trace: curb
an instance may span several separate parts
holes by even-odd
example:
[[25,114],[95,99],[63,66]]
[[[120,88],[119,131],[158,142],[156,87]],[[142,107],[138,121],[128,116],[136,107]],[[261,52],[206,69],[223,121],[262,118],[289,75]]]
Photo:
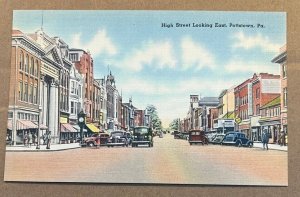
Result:
[[6,150],[6,152],[49,152],[58,151],[62,151],[74,149],[80,148],[82,147],[70,147],[72,148],[58,149],[47,149],[49,150],[45,149],[41,149],[29,150],[24,149],[20,150]]
[[[272,150],[281,151],[288,152],[288,150],[284,150],[273,148],[268,148],[268,150]],[[263,151],[263,148],[261,147],[257,147],[253,146],[252,148],[262,149]]]

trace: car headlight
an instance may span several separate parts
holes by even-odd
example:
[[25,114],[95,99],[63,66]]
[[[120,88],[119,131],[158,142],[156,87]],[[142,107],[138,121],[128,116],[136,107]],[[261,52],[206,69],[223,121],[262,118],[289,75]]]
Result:
[[134,138],[137,138],[137,136],[134,136]]

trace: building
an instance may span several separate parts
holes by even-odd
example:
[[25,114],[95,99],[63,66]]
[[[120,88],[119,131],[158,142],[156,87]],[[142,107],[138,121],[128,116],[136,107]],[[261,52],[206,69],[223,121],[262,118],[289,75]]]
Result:
[[276,63],[280,65],[280,73],[281,91],[281,132],[288,136],[287,117],[287,74],[287,54],[286,45],[285,45],[280,49],[280,53],[271,61],[274,63]]
[[101,104],[100,99],[101,101],[101,85],[99,81],[98,80],[94,80],[93,87],[93,92],[92,90],[93,95],[92,100],[93,105],[92,110],[92,122],[96,127],[100,129],[100,120]]
[[144,126],[145,124],[145,120],[144,122],[145,118],[145,110],[141,110],[137,109],[133,112],[135,113],[134,120],[134,125],[137,126]]
[[106,83],[105,78],[101,79],[96,79],[100,86],[100,112],[99,116],[100,130],[103,130],[107,129],[107,104],[107,98],[106,87]]
[[32,34],[27,34],[39,44],[45,51],[45,54],[42,59],[41,70],[41,95],[42,119],[41,123],[47,125],[52,137],[52,143],[58,143],[61,136],[61,132],[77,132],[69,123],[69,103],[70,71],[73,63],[69,59],[69,47],[61,38],[57,37],[51,37],[47,35],[43,30],[39,30]]
[[199,96],[197,95],[190,95],[190,105],[187,117],[188,123],[188,130],[194,129],[196,128],[200,129],[199,117],[200,111],[201,110],[198,105],[199,100]]
[[233,112],[234,110],[234,87],[231,87],[231,88],[224,90],[221,92],[218,98],[219,100],[219,104],[217,108],[218,108],[218,118],[229,118],[229,114]]
[[[219,104],[219,101],[218,97],[203,97],[202,99],[201,97],[198,103],[200,108],[201,106],[202,110],[200,115],[199,113],[200,119],[200,128],[204,130],[205,132],[209,132],[213,130],[213,127],[210,122],[210,118],[209,117],[211,116],[210,111],[211,108],[217,108]],[[217,116],[216,113],[215,115]]]
[[86,114],[86,122],[88,123],[92,123],[93,121],[93,101],[92,103],[93,95],[94,82],[93,67],[94,67],[93,63],[93,59],[90,53],[85,51],[81,49],[70,49],[69,53],[70,59],[74,64],[76,69],[77,69],[80,74],[84,75],[84,82],[83,86],[84,90],[84,97],[83,95],[84,101],[84,105],[83,109]]
[[246,80],[242,83],[234,88],[235,100],[235,114],[239,119],[237,127],[237,130],[240,130],[246,134],[248,138],[255,139],[253,138],[260,139],[261,137],[261,128],[259,123],[260,113],[260,107],[263,106],[280,95],[280,79],[279,81],[280,76],[266,73],[262,73],[258,74],[254,74],[251,78]]
[[[11,64],[10,83],[9,96],[8,119],[8,124],[7,133],[12,140],[14,145],[18,143],[23,143],[23,137],[25,132],[30,132],[38,134],[38,124],[41,117],[40,99],[42,98],[40,95],[40,89],[42,82],[40,73],[45,52],[46,51],[30,37],[18,30],[13,30],[12,35],[12,49]],[[56,78],[58,78],[58,74],[57,72]]]
[[[261,118],[260,116],[259,121],[261,128],[261,130],[267,130],[268,134],[270,138],[269,143],[277,143],[280,137],[281,119],[280,106],[281,108],[281,101],[280,96],[279,96],[267,103],[263,106],[260,108],[260,112]],[[253,141],[258,141],[262,140],[257,136],[253,136]]]

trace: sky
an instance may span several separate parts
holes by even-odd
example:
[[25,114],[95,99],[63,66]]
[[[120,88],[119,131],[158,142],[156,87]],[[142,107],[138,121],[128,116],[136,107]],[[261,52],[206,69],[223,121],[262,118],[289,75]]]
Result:
[[[286,12],[230,12],[196,11],[118,11],[112,10],[100,11],[57,11],[25,10],[14,11],[13,28],[18,29],[25,33],[32,33],[42,28],[51,37],[57,36],[64,40],[71,48],[80,48],[91,52],[94,62],[94,78],[103,78],[111,71],[115,77],[117,89],[122,93],[123,102],[127,102],[131,96],[135,107],[143,109],[150,104],[156,106],[159,116],[162,120],[163,126],[167,127],[172,120],[176,118],[182,119],[186,117],[189,107],[189,95],[194,94],[203,97],[207,96],[218,97],[222,90],[239,84],[251,77],[255,73],[266,72],[279,75],[279,65],[270,62],[279,53],[279,49],[286,43]],[[235,24],[241,24],[246,26],[240,27]]]

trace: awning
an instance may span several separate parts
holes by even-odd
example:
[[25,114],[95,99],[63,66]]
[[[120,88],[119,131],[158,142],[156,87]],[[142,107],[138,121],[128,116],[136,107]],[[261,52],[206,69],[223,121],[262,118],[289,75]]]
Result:
[[36,129],[39,127],[31,121],[27,120],[17,120],[17,130],[32,129]]
[[99,129],[93,124],[86,124],[87,128],[92,132],[97,133],[99,132]]
[[8,120],[7,124],[7,128],[8,130],[12,130],[12,120]]
[[41,130],[45,130],[49,128],[45,125],[43,124],[40,124],[40,128]]
[[73,126],[68,123],[63,123],[65,124],[61,124],[61,132],[77,132],[77,130],[73,128]]
[[[80,128],[79,125],[72,125],[74,129],[75,128],[77,131],[78,132],[80,132]],[[83,132],[87,132],[87,129],[83,128]]]

